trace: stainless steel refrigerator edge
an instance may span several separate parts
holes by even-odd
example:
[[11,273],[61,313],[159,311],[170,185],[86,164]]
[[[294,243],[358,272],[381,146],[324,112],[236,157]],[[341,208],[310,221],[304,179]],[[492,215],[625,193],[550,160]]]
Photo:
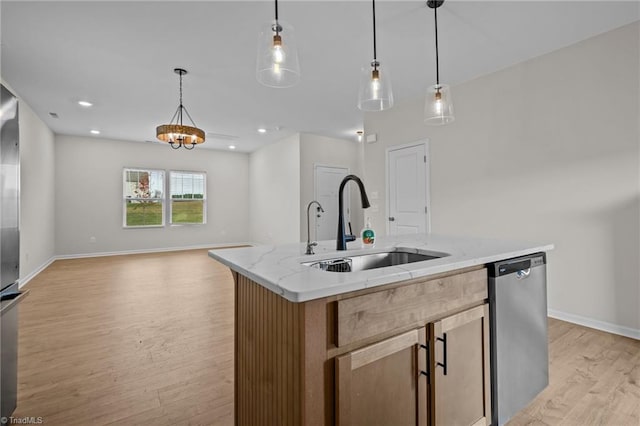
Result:
[[492,405],[492,425],[503,425],[517,413],[528,405],[548,384],[547,296],[546,281],[546,255],[542,253],[507,260],[489,266],[489,286],[491,337]]
[[18,289],[20,250],[19,229],[19,138],[18,115],[18,99],[1,85],[0,100],[0,115],[1,119],[0,138],[0,220],[1,227],[0,242],[0,352],[1,359],[0,370],[0,417],[9,417],[16,407],[17,393],[17,332],[18,304],[20,300]]
[[18,115],[18,100],[5,87],[1,85],[0,102],[0,115],[1,119],[0,136],[0,216],[1,230],[0,259],[1,263],[0,272],[0,290],[4,290],[18,281],[19,273],[20,242],[19,237],[19,138]]

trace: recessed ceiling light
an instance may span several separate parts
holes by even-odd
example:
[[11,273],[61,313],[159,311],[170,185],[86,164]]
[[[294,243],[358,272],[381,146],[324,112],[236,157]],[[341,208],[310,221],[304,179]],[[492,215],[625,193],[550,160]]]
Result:
[[234,145],[230,145],[227,147],[231,150],[235,150],[236,148],[236,146]]
[[86,107],[90,107],[94,104],[88,101],[80,100],[82,101],[78,101],[78,104],[81,106]]
[[100,131],[98,130],[91,130],[90,133],[96,135],[100,134]]
[[259,133],[263,133],[263,134],[267,132],[267,129],[265,128],[259,128],[257,129]]

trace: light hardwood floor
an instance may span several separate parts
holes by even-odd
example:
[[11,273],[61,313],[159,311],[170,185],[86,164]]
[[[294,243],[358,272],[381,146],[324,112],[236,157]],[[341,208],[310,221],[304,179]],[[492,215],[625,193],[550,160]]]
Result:
[[229,270],[208,257],[205,250],[56,261],[27,285],[31,293],[20,306],[19,330],[18,405],[13,417],[42,416],[48,425],[98,425],[116,423],[123,425],[233,424],[233,282]]
[[[27,285],[31,293],[20,306],[18,407],[13,417],[41,416],[47,425],[228,425],[233,423],[233,280],[227,268],[209,258],[205,250],[56,261]],[[511,425],[591,425],[636,426],[640,425],[640,342],[555,320],[550,320],[550,386],[525,410],[512,420]]]

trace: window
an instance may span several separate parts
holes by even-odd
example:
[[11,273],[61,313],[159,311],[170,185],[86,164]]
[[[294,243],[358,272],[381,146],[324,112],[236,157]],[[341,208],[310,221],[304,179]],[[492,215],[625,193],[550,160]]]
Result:
[[206,224],[206,174],[201,172],[170,171],[170,212],[171,224]]
[[164,171],[158,170],[130,169],[124,169],[123,184],[123,199],[124,207],[123,221],[125,227],[139,227],[164,226]]

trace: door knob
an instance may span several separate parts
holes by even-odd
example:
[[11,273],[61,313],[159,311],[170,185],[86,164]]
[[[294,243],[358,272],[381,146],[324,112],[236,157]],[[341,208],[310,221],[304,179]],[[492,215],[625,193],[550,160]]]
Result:
[[389,217],[388,220],[392,222],[395,221],[395,217]]

